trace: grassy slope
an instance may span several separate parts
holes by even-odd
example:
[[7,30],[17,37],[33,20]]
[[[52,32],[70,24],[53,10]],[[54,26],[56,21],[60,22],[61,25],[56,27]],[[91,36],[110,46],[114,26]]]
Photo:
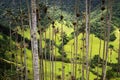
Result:
[[[93,40],[93,44],[89,44],[91,45],[90,46],[92,45],[92,58],[96,55],[98,55],[99,51],[100,39],[94,36],[96,35],[92,34],[90,36],[90,43],[92,43],[92,39]],[[58,40],[62,39],[60,37],[60,32],[61,26],[63,26],[64,30],[64,31],[67,35],[68,37],[72,31],[73,33],[73,28],[68,28],[66,25],[65,27],[66,23],[67,22],[63,22],[64,25],[59,24],[56,20],[55,25],[59,30],[59,34],[58,32],[57,37],[56,44],[59,45],[60,45],[60,41]],[[32,55],[30,50],[26,49],[27,57],[28,57],[27,62],[28,69],[30,70],[30,73],[28,74],[30,78],[34,78],[32,76],[33,71],[32,73]],[[72,47],[72,52],[74,51],[73,48],[74,50],[73,42],[74,44],[74,39],[70,40],[64,47],[64,49],[67,54],[67,58],[71,58],[71,49]],[[101,11],[95,10],[97,11],[92,12],[92,15],[95,15],[90,17],[95,17],[93,18],[92,18],[91,23],[96,22],[94,21],[98,20],[101,15],[101,14],[98,13]],[[80,54],[81,56],[82,53],[80,49],[82,45],[82,39],[81,41],[82,35],[83,34],[79,34],[78,39],[78,54]],[[118,29],[116,29],[114,33],[116,34],[117,38],[114,42],[110,42],[110,44],[112,44],[116,50],[117,48],[118,50]],[[68,73],[72,71],[72,65],[69,63],[65,63],[65,74],[70,74]],[[56,67],[57,67],[56,72],[57,75],[61,75],[62,72],[60,71],[59,70],[60,67],[61,69],[62,65],[61,66],[62,62],[55,61]],[[114,50],[113,52],[112,55],[111,59],[112,57],[112,63],[117,63],[116,57],[117,59],[117,54]],[[24,34],[24,37],[30,39],[30,30],[28,29],[27,28]],[[91,80],[95,78],[97,76],[92,73],[90,73],[90,78]],[[47,78],[49,77],[51,73],[50,72],[50,68],[47,68],[47,72],[48,71],[46,75],[47,75]],[[18,60],[20,64],[20,50],[17,51],[17,52],[19,56],[18,55]],[[48,28],[46,34],[47,32],[47,38],[49,38],[49,29],[52,30],[50,29],[52,28]],[[102,59],[103,44],[103,40],[102,42],[101,55],[100,55]],[[57,51],[56,55],[58,56],[61,54],[58,51],[58,49],[59,48],[55,47],[57,50]],[[47,61],[47,66],[50,66],[51,65],[49,61]],[[81,73],[78,72],[77,76],[79,76],[80,78],[81,74]],[[22,35],[20,30],[20,28],[18,33]],[[2,35],[0,35],[0,38],[2,38]],[[67,76],[66,79],[67,80],[69,80]],[[44,40],[43,42],[43,47],[44,45]],[[77,65],[80,67],[81,67],[81,65]],[[101,73],[101,68],[99,70]],[[96,68],[93,70],[96,71]],[[97,12],[98,14],[96,15]],[[49,79],[45,79],[47,80]]]
[[[90,43],[92,38],[93,40],[93,44],[91,44],[92,46],[92,57],[93,59],[94,55],[98,55],[99,51],[98,53],[99,47],[100,43],[99,45],[100,39],[96,37],[94,36],[96,35],[91,34],[90,37]],[[71,52],[71,45],[72,47],[73,50],[73,47],[73,45],[74,39],[73,39],[69,41],[64,47],[66,54],[67,52],[67,57],[70,58],[71,58],[70,52]],[[65,63],[65,73],[68,74],[72,69],[73,68],[69,65],[72,65],[69,63]],[[28,62],[27,60],[28,67],[32,67],[32,63],[31,59],[32,59],[30,54],[31,54],[29,50],[27,50],[28,56]],[[82,39],[82,34],[79,34],[78,39],[79,40],[78,43],[78,52],[81,53],[80,49],[82,42],[81,37]],[[56,74],[59,75],[61,74],[61,71],[59,71],[59,68],[63,67],[61,66],[61,62],[55,62],[57,69]],[[66,27],[68,26],[64,26],[64,30],[68,36],[72,31],[73,33],[73,29],[71,28]],[[112,57],[113,55],[112,60],[112,62],[115,63],[117,62],[116,57],[117,59],[117,53],[113,51]],[[60,33],[58,33],[57,36],[56,44],[59,45]],[[118,42],[118,38],[113,42],[110,43],[113,44],[114,47],[116,47],[116,45]],[[61,24],[57,22],[55,24],[59,29],[60,31]],[[94,79],[96,76],[95,75],[91,73],[90,79]],[[49,38],[49,28],[47,31],[47,38]],[[48,67],[48,74],[46,75],[50,76],[50,71]],[[101,49],[101,57],[102,59],[102,55],[103,47]],[[118,30],[115,31],[116,35],[118,35]],[[50,62],[48,61],[47,60],[48,66],[50,66]],[[29,36],[29,31],[24,34],[27,35],[28,34]],[[102,45],[100,46],[103,46],[103,41],[102,40]],[[58,53],[57,51],[57,55],[61,55]],[[78,73],[77,76],[79,74],[80,75],[82,74]],[[72,50],[72,53],[74,51]],[[79,64],[78,66],[80,66]]]
[[[92,38],[93,39],[92,50],[92,57],[95,57],[93,56],[98,54],[99,47],[99,43],[100,39],[96,37],[94,36],[96,35],[91,34],[90,37],[90,43]],[[28,69],[30,70],[30,73],[27,75],[31,76],[29,77],[32,78],[32,55],[30,50],[26,49],[27,57],[28,57],[27,62]],[[66,54],[67,52],[67,57],[70,58],[71,58],[70,51],[71,53],[71,45],[72,47],[72,53],[73,51],[73,45],[74,39],[73,39],[69,41],[64,47]],[[72,67],[71,65],[73,64],[67,63],[65,63],[65,73],[66,75],[69,74],[70,71],[71,73]],[[61,75],[62,72],[60,71],[59,70],[60,67],[61,69],[62,65],[61,66],[62,62],[58,62],[56,61],[55,63],[57,68],[56,69],[56,73],[57,75]],[[81,49],[82,42],[81,37],[82,39],[82,34],[79,34],[78,39],[78,51],[79,55],[81,52],[80,47]],[[72,28],[68,28],[68,27],[64,25],[64,30],[68,36],[72,31],[73,33],[73,29]],[[113,51],[112,58],[112,63],[117,63],[116,57],[117,59],[117,53]],[[113,42],[110,42],[110,45],[111,43],[114,47],[114,48],[118,49],[118,39],[120,38],[116,37],[118,38]],[[30,32],[29,29],[25,32],[25,37],[28,37],[29,40],[31,38],[27,36],[31,35],[28,33]],[[56,44],[59,45],[60,33],[58,33],[57,36]],[[18,55],[18,60],[20,64],[21,59],[20,61],[20,50],[17,51]],[[90,75],[90,79],[94,79],[96,76],[96,74],[95,76],[92,72]],[[56,25],[60,30],[61,24],[57,22],[56,22],[55,26]],[[49,78],[50,74],[50,69],[48,68],[47,67],[48,71],[47,69],[48,73],[47,71],[48,74],[46,74]],[[116,28],[115,33],[117,37],[118,35],[118,28],[117,30]],[[47,39],[49,35],[49,30],[47,30]],[[48,61],[47,60],[47,65],[50,66],[50,62]],[[81,74],[78,72],[77,76],[81,77],[80,76]],[[102,53],[103,47],[101,50],[101,59],[102,57]],[[2,35],[0,35],[0,38],[2,38]],[[61,55],[58,53],[57,51],[57,55]],[[102,47],[103,45],[103,40],[102,42]],[[79,65],[77,66],[81,67],[81,65]],[[68,78],[67,76],[66,78]]]

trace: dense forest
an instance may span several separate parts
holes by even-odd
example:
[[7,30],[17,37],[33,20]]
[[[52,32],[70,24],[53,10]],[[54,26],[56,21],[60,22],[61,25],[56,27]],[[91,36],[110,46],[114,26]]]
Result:
[[120,80],[120,21],[120,0],[0,0],[0,80]]

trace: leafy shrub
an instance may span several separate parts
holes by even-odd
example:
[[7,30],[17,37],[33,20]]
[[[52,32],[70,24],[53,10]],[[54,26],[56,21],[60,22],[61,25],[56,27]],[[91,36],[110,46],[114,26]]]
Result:
[[[109,31],[106,29],[108,28],[102,25],[104,24],[101,24],[99,20],[91,24],[91,31],[90,29],[91,33],[92,33],[96,35],[96,37],[100,38],[100,39],[104,40],[104,37],[105,31]],[[110,35],[110,39],[108,40],[113,41],[117,38],[116,37],[114,33],[111,33],[116,29],[112,26],[114,25],[111,26]]]
[[110,37],[110,41],[114,41],[116,38],[115,34],[111,34]]
[[68,63],[70,63],[70,60],[67,58],[61,58],[63,57],[61,56],[57,56],[56,59],[56,61],[62,61],[62,59],[63,59],[63,62]]
[[106,74],[107,79],[114,78],[117,76],[115,72],[111,70],[108,70]]

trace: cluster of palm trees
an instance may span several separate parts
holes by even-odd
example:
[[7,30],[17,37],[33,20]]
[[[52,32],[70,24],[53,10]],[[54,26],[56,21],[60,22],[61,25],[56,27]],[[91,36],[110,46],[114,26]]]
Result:
[[[31,0],[31,2],[30,2],[27,0],[26,1],[28,13],[27,11],[27,17],[25,17],[24,11],[22,9],[22,4],[21,0],[20,1],[20,21],[19,19],[21,25],[20,26],[21,32],[22,34],[20,35],[24,36],[24,29],[25,31],[24,22],[24,18],[29,18],[28,19],[29,26],[30,28],[31,44],[33,67],[33,74],[34,80],[47,80],[46,75],[47,74],[48,74],[47,68],[50,68],[50,80],[56,80],[57,76],[56,71],[56,62],[54,62],[56,59],[56,55],[57,51],[55,45],[57,33],[59,32],[55,25],[55,20],[51,19],[48,15],[48,19],[51,20],[52,27],[50,28],[49,29],[49,40],[50,38],[48,47],[46,41],[47,38],[46,37],[46,25],[45,28],[41,27],[41,23],[40,25],[41,19],[40,10],[41,8],[38,3],[38,0]],[[75,8],[74,15],[75,15],[73,23],[74,29],[74,42],[71,46],[71,65],[72,69],[71,72],[71,76],[70,80],[76,80],[78,75],[77,73],[78,65],[78,60],[80,60],[79,57],[81,57],[81,70],[82,80],[85,80],[84,78],[86,78],[86,80],[89,80],[90,70],[90,64],[92,64],[90,60],[92,55],[92,40],[90,43],[90,22],[91,16],[90,18],[91,4],[91,0],[85,0],[85,13],[81,16],[83,16],[81,29],[82,35],[82,41],[81,45],[83,46],[79,49],[78,48],[78,41],[79,43],[78,37],[79,33],[78,30],[80,14],[79,4],[80,2],[79,0],[75,0]],[[102,51],[103,58],[102,75],[101,79],[104,80],[106,80],[107,63],[108,59],[109,42],[110,36],[111,23],[112,15],[112,6],[111,6],[113,1],[111,0],[101,0],[101,10],[102,14],[101,19],[101,26],[104,26],[104,29],[102,28],[104,32],[104,38],[103,53]],[[20,48],[21,50],[21,70],[20,67],[17,61],[17,53],[15,54],[16,60],[16,71],[18,71],[19,70],[21,74],[25,74],[20,76],[21,78],[19,79],[24,80],[28,80],[28,75],[29,71],[27,68],[27,60],[26,47],[27,47],[26,43],[25,38],[21,39],[21,45],[18,45],[17,37],[15,43],[18,46],[14,49]],[[60,33],[61,37],[61,41],[62,49],[61,47],[62,63],[62,67],[61,71],[62,71],[61,76],[58,76],[58,78],[60,78],[63,80],[65,80],[65,67],[64,60],[65,56],[64,51],[64,28],[62,24],[64,17],[61,9],[60,19],[61,23]],[[50,60],[50,66],[47,66],[47,47],[49,48]],[[10,51],[11,49],[12,36],[11,29],[11,19],[9,24],[10,32]],[[99,52],[99,56],[101,55],[101,51],[102,45],[101,40],[100,38]],[[11,16],[13,17],[11,11],[7,11],[6,15]],[[47,7],[45,7],[44,11],[46,14],[47,16]],[[120,68],[120,57],[118,57],[118,62]],[[18,29],[16,27],[15,32],[16,36],[17,36],[16,32],[17,34]],[[62,0],[60,0],[60,5],[62,9]],[[78,55],[79,51],[77,50],[80,50],[81,54],[78,58]],[[55,6],[53,8],[53,15],[54,17]],[[43,39],[45,42],[45,44],[43,46],[42,41]],[[120,45],[119,47],[119,52],[118,56],[120,56]],[[103,14],[103,13],[106,9],[106,15]],[[100,63],[100,59],[98,57],[98,63]],[[39,33],[39,40],[38,38],[37,33]],[[74,50],[72,50],[72,46],[73,46],[74,46]],[[99,79],[98,74],[97,75],[97,80]],[[45,1],[46,3],[44,4],[47,4],[47,0]],[[11,55],[11,57],[14,57],[14,55]],[[97,69],[97,72],[99,72],[99,69]],[[12,64],[11,66],[11,71],[12,69]],[[119,39],[119,44],[120,44],[120,40]],[[112,49],[111,47],[111,51],[112,53]],[[120,72],[119,68],[118,71],[119,72]],[[19,75],[18,73],[17,76]],[[43,48],[44,46],[44,50]]]

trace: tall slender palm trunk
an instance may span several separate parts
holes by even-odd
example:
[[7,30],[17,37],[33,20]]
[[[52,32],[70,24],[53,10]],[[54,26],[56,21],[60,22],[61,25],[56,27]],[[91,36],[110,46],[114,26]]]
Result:
[[82,39],[83,37],[82,41],[83,45],[82,43],[82,70],[81,68],[82,72],[82,80],[84,80],[85,74],[84,72],[85,70],[84,66],[85,67],[84,63],[86,62],[84,61],[85,55],[85,47],[84,49],[85,45],[85,39],[84,41],[85,35],[83,31],[83,35]]
[[47,78],[46,79],[47,71],[47,60],[46,62],[47,58],[47,50],[45,49],[47,49],[46,36],[46,31],[45,29],[44,35],[45,39],[44,37],[45,41],[45,45],[44,50],[44,54],[45,58],[44,56],[45,60],[45,66],[44,71],[45,69],[44,74],[44,79],[46,80]]
[[37,24],[36,11],[36,0],[31,0],[31,5],[32,11],[30,12],[32,12],[31,16],[32,14],[32,19],[31,24],[32,22],[31,27],[31,42],[32,44],[31,43],[32,48],[33,60],[33,70],[34,76],[34,80],[39,80],[39,62],[38,51],[38,47],[37,34]]
[[[12,49],[12,35],[11,30],[12,32],[11,26],[11,22],[10,20],[9,27],[10,31],[9,32],[9,50],[11,53]],[[12,68],[12,64],[10,66],[11,70],[10,68],[11,74],[13,69]],[[12,56],[12,54],[10,57],[12,63]],[[13,76],[11,75],[10,75],[11,77]]]
[[65,73],[64,68],[64,61],[63,63],[64,59],[64,52],[63,39],[63,25],[61,23],[61,30],[62,42],[62,80],[66,79],[65,78],[65,74],[64,71]]
[[110,32],[111,26],[112,12],[112,1],[110,0],[108,0],[107,13],[107,28],[108,26],[107,31],[107,37],[106,48],[105,52],[106,50],[105,58],[105,62],[103,74],[103,80],[106,80],[106,77],[107,65],[108,54],[109,46]]
[[[28,3],[31,3],[27,0],[26,1],[27,9],[28,13],[27,11],[28,15],[29,22],[28,20],[30,29],[31,31],[31,17],[30,8],[30,4]],[[33,44],[32,41],[32,37],[31,40],[31,46]],[[27,70],[26,69],[27,72],[26,73],[29,71]],[[33,48],[32,49],[33,51]],[[28,77],[28,74],[27,75]]]
[[51,49],[51,43],[52,45],[51,40],[51,28],[49,28],[49,40],[50,38],[49,43],[49,53],[50,57],[49,55],[50,63],[50,80],[52,80],[52,73],[51,75],[52,70],[51,67],[52,69],[51,64],[52,63],[51,56],[52,58]]
[[52,46],[51,50],[52,49],[51,53],[52,57],[51,55],[52,60],[51,58],[52,62],[52,66],[51,64],[52,70],[52,80],[54,80],[54,23],[52,26]]
[[[21,60],[22,58],[23,57],[23,61],[22,65],[24,66],[23,71],[24,72],[22,76],[24,80],[27,80],[28,79],[27,74],[27,64],[26,60],[27,54],[26,56],[26,51],[25,38],[22,39],[22,47],[21,51],[22,49],[21,57],[22,55]],[[21,32],[23,37],[24,37],[24,20],[23,22],[24,18],[23,15],[24,17],[22,7],[22,1],[20,0],[20,7],[21,19],[20,18],[21,22]],[[22,56],[23,54],[24,56]],[[22,70],[21,69],[21,71],[22,71]],[[26,77],[23,77],[24,76]]]
[[86,0],[86,80],[89,80],[89,12],[88,7],[89,9],[88,5],[89,7],[88,2],[89,4],[88,0]]
[[119,30],[119,43],[118,56],[118,76],[120,73],[120,28]]

